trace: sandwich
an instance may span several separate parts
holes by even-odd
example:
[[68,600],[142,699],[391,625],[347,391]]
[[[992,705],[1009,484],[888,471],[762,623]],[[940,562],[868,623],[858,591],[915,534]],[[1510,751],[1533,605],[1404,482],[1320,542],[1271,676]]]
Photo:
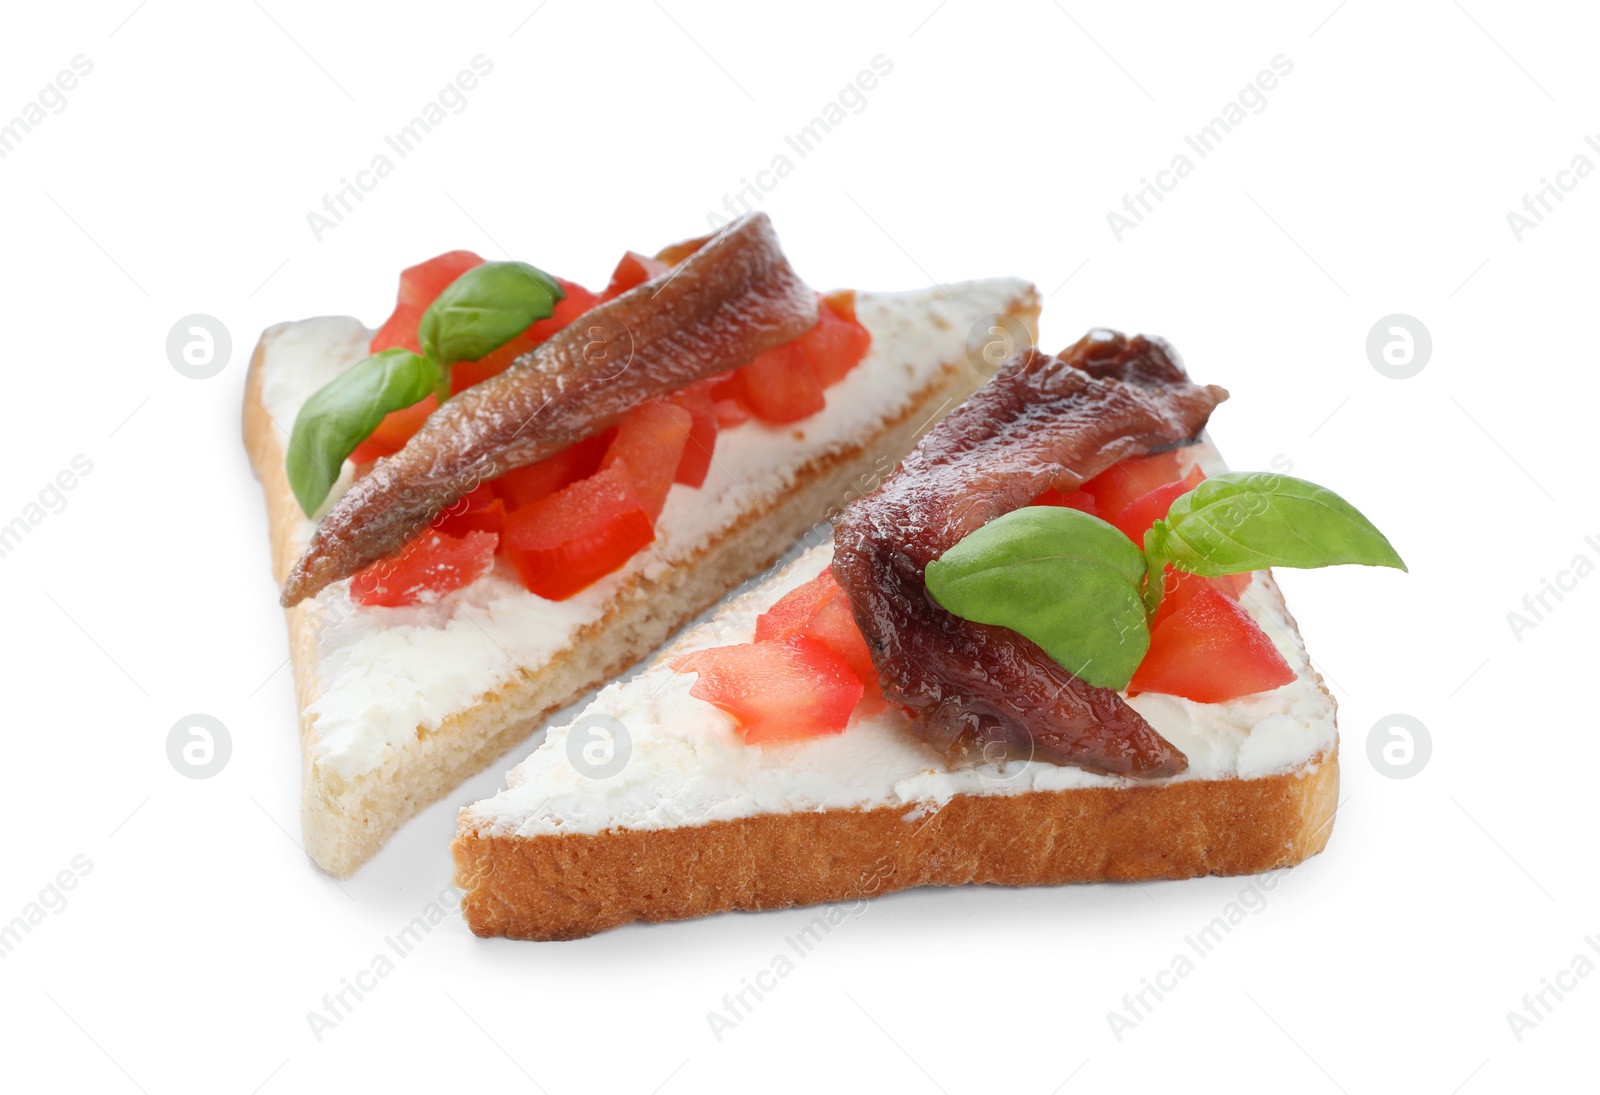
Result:
[[1033,287],[1017,279],[978,280],[913,293],[815,293],[792,271],[764,214],[649,256],[629,252],[598,294],[521,262],[490,262],[455,251],[404,271],[395,312],[376,332],[347,317],[282,324],[264,332],[249,367],[243,437],[269,508],[273,574],[282,586],[300,714],[303,847],[326,872],[344,878],[372,856],[402,823],[525,738],[549,716],[630,667],[894,466],[923,430],[994,372],[991,328],[1026,340],[1039,308]]
[[581,937],[626,923],[854,900],[912,886],[981,883],[1031,885],[1252,873],[1293,865],[1324,849],[1336,811],[1339,776],[1334,702],[1313,665],[1270,569],[1353,563],[1404,568],[1399,555],[1373,524],[1333,491],[1285,475],[1228,472],[1206,430],[1225,390],[1192,382],[1163,342],[1096,330],[1058,356],[1026,348],[929,433],[891,476],[833,517],[831,535],[672,644],[638,677],[611,685],[511,771],[504,791],[461,810],[454,850],[464,918],[477,934],[544,940]]

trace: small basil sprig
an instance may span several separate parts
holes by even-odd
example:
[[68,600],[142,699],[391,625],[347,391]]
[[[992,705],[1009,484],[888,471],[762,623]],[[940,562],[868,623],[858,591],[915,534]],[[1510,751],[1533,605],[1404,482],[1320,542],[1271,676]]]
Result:
[[518,262],[485,263],[463,273],[436,298],[422,316],[417,331],[423,353],[439,363],[441,374],[441,400],[448,397],[448,368],[456,362],[477,360],[515,337],[538,320],[548,318],[566,294],[553,278],[529,264]]
[[926,586],[941,606],[972,622],[1005,626],[1034,641],[1058,663],[1092,685],[1122,688],[1137,668],[1149,645],[1149,629],[1140,597],[1146,562],[1138,548],[1115,527],[1074,508],[1042,506],[1019,509],[994,520],[972,533],[925,569]]
[[1060,665],[1094,686],[1125,689],[1149,646],[1149,623],[1160,603],[1166,565],[1209,578],[1277,566],[1312,568],[1349,563],[1407,569],[1392,545],[1361,513],[1333,492],[1300,479],[1268,473],[1228,473],[1210,478],[1176,499],[1146,535],[1143,552],[1110,524],[1073,509],[1031,506],[997,518],[966,537],[925,569],[926,586],[937,603],[962,619],[1010,628],[1035,642]]
[[434,389],[439,368],[432,360],[402,348],[391,348],[362,360],[313,394],[296,416],[286,457],[286,469],[290,485],[307,516],[313,514],[322,504],[341,470],[344,461],[390,412],[408,407],[427,397]]
[[553,278],[529,264],[517,262],[484,263],[463,273],[436,298],[420,319],[417,333],[423,354],[395,347],[364,359],[312,395],[297,413],[285,462],[290,485],[307,516],[316,513],[339,476],[343,463],[390,412],[412,406],[434,392],[442,402],[449,398],[452,364],[482,358],[554,311],[554,306],[567,295]]

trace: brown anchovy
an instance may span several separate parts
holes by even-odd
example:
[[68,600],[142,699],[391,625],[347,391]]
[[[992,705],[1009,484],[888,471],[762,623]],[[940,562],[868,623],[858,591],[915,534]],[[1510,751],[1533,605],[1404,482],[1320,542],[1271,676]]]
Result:
[[1162,342],[1095,330],[1057,358],[1030,348],[1008,362],[995,377],[938,425],[878,490],[849,504],[835,523],[834,574],[847,592],[889,699],[908,708],[919,736],[948,751],[1001,748],[1001,755],[1031,757],[1112,774],[1148,778],[1176,775],[1188,761],[1113,690],[1091,686],[1058,665],[1034,643],[1011,630],[962,620],[935,604],[924,585],[924,568],[975,529],[1055,488],[1069,492],[1118,461],[1194,442],[1225,390],[1191,383]]
[[325,515],[284,586],[281,603],[288,607],[400,549],[450,504],[485,480],[544,458],[593,433],[630,408],[698,380],[748,363],[758,355],[801,336],[817,322],[817,298],[788,265],[767,215],[759,213],[741,218],[709,238],[667,273],[589,311],[514,362],[506,371],[466,390],[435,411],[400,451],[379,461]]

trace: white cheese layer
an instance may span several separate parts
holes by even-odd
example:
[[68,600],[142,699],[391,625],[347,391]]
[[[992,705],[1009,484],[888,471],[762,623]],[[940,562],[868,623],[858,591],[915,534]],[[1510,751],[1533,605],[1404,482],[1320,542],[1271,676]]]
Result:
[[[1133,781],[1039,761],[952,767],[938,751],[917,741],[897,710],[853,720],[842,734],[800,742],[753,746],[743,743],[730,716],[688,693],[696,678],[668,668],[670,658],[690,650],[752,640],[757,616],[789,590],[817,575],[831,560],[831,544],[812,549],[762,587],[727,604],[712,620],[689,632],[636,679],[609,685],[571,726],[552,728],[541,746],[510,773],[506,791],[462,810],[463,829],[483,835],[525,836],[671,827],[776,813],[893,807],[920,813],[944,805],[956,794],[984,795],[1132,785]],[[1221,704],[1206,704],[1150,692],[1130,697],[1130,704],[1189,759],[1189,768],[1177,780],[1254,779],[1292,771],[1336,747],[1335,704],[1321,687],[1270,573],[1257,572],[1240,600],[1293,668],[1297,679],[1279,688]],[[1194,454],[1209,473],[1225,468],[1208,444]],[[608,762],[607,750],[627,762]]]
[[[910,293],[858,293],[857,316],[873,337],[868,357],[827,393],[827,408],[806,420],[778,428],[750,421],[719,433],[711,469],[702,488],[672,487],[653,542],[619,571],[562,603],[529,594],[503,566],[440,603],[397,608],[359,606],[350,601],[347,580],[331,586],[306,604],[317,635],[318,698],[311,707],[314,761],[348,780],[375,769],[396,752],[525,670],[537,672],[580,630],[602,618],[634,574],[652,575],[679,564],[733,527],[743,514],[792,488],[798,471],[811,461],[847,448],[910,408],[914,394],[932,383],[946,364],[967,367],[966,340],[976,322],[1033,295],[1032,286],[1018,279],[987,279]],[[264,336],[263,406],[285,432],[311,393],[365,356],[371,333],[355,320],[340,316],[278,326]],[[308,542],[314,523],[304,519],[298,532],[300,546]],[[897,454],[888,454],[878,474],[889,471]]]

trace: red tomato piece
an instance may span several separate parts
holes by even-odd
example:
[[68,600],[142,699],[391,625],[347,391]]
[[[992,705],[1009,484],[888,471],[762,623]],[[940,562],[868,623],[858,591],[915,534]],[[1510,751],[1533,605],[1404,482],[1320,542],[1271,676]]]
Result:
[[391,348],[402,348],[421,354],[421,349],[417,331],[418,325],[426,306],[418,306],[401,304],[375,333],[369,344],[368,354],[375,354]]
[[827,646],[846,662],[864,685],[863,710],[874,711],[884,706],[878,674],[865,641],[855,621],[848,598],[834,578],[830,568],[790,591],[757,619],[755,641],[780,641],[798,636],[815,639]]
[[654,537],[651,519],[635,492],[625,464],[619,462],[541,499],[513,510],[507,517],[503,545],[528,590],[553,602],[566,599],[621,567]]
[[460,538],[430,527],[394,555],[371,564],[352,577],[350,591],[351,599],[363,605],[402,606],[435,599],[435,595],[447,593],[470,584],[490,569],[499,537],[492,532],[470,531]]
[[725,429],[735,427],[749,420],[751,415],[740,399],[734,398],[716,399],[714,403],[719,428]]
[[1270,639],[1242,607],[1213,588],[1202,588],[1152,632],[1150,648],[1127,688],[1131,692],[1157,692],[1176,695],[1201,703],[1217,703],[1279,687],[1295,679],[1295,673]]
[[452,366],[451,393],[456,394],[505,370],[513,361],[593,307],[598,301],[594,294],[576,283],[556,278],[568,296],[554,305],[551,316],[536,322],[512,339],[477,361],[456,363]]
[[1155,488],[1181,479],[1184,456],[1180,449],[1164,453],[1120,462],[1083,484],[1082,490],[1095,497],[1099,515],[1109,520],[1114,519],[1131,502]]
[[858,323],[856,308],[856,292],[850,289],[836,291],[823,295],[822,302],[839,316],[852,324]]
[[509,471],[491,481],[489,485],[511,510],[536,502],[591,475],[597,470],[615,431],[607,430],[581,441],[541,461]]
[[1162,600],[1151,622],[1151,628],[1158,626],[1185,605],[1201,589],[1209,588],[1236,602],[1251,579],[1249,573],[1214,578],[1205,577],[1178,570],[1168,564],[1164,572],[1165,579]]
[[1187,482],[1177,481],[1160,486],[1133,500],[1111,522],[1142,550],[1145,534],[1155,521],[1164,517],[1172,504],[1178,497],[1192,489]]
[[755,641],[782,640],[799,633],[827,602],[842,593],[830,568],[809,581],[789,591],[756,619]]
[[693,422],[673,481],[697,489],[703,485],[712,463],[716,439],[719,429],[719,418],[716,406],[710,396],[710,384],[700,382],[686,389],[673,398],[673,402],[687,410]]
[[813,367],[799,352],[794,342],[762,354],[738,371],[742,401],[755,417],[772,424],[784,424],[799,421],[823,409],[825,402],[822,386]]
[[432,524],[435,529],[453,536],[462,536],[471,531],[501,532],[504,523],[505,509],[503,501],[496,496],[488,483],[484,483],[446,509]]
[[437,397],[431,394],[417,404],[392,412],[384,417],[372,434],[362,441],[348,458],[357,464],[364,464],[399,451],[406,443],[438,405]]
[[1054,506],[1077,509],[1092,516],[1100,516],[1094,496],[1081,489],[1069,493],[1065,493],[1055,488],[1050,488],[1033,501],[1032,506]]
[[423,311],[453,282],[468,270],[485,263],[480,256],[468,250],[456,250],[441,254],[424,262],[407,268],[401,272],[398,299],[400,305],[412,305]]
[[663,400],[650,400],[628,411],[620,421],[616,434],[600,465],[602,470],[619,466],[625,469],[639,500],[653,523],[661,512],[683,456],[692,427],[692,415],[682,407]]
[[810,364],[820,384],[825,388],[839,381],[864,359],[871,346],[871,334],[852,318],[847,319],[832,308],[829,298],[825,298],[819,307],[817,324],[793,344],[802,358]]
[[847,663],[825,645],[813,639],[798,637],[780,641],[750,643],[698,651],[679,657],[671,664],[679,671],[699,674],[689,692],[734,716],[744,741],[751,744],[808,738],[843,732],[864,691],[861,683]]
[[668,271],[670,267],[666,262],[631,251],[626,252],[617,265],[607,286],[599,298],[603,301],[608,301],[641,284]]

